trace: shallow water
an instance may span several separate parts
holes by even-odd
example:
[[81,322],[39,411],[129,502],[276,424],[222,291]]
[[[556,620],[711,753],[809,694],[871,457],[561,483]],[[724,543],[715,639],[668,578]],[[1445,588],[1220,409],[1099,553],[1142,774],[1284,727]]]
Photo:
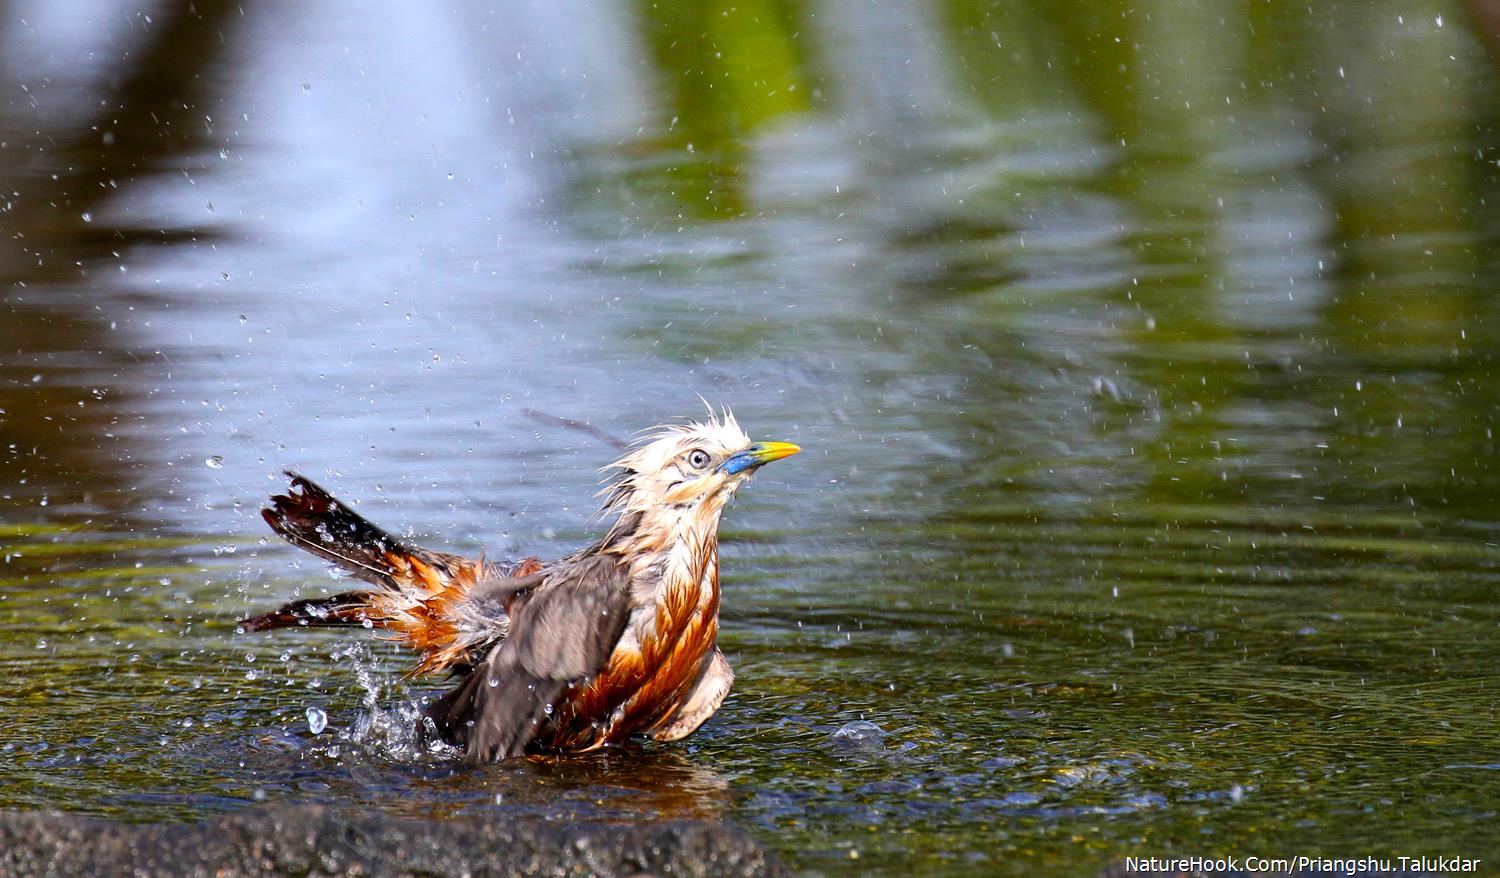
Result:
[[[1148,3],[879,5],[539,4],[371,17],[338,2],[252,9],[198,0],[194,17],[163,7],[14,4],[0,30],[4,298],[0,338],[0,806],[182,821],[265,802],[309,801],[427,816],[505,811],[572,820],[706,816],[740,822],[807,874],[1083,874],[1125,855],[1460,854],[1496,862],[1500,588],[1496,361],[1500,354],[1500,87],[1468,8],[1442,3],[1382,7]],[[234,619],[295,595],[340,587],[320,564],[269,538],[256,509],[295,467],[381,523],[452,551],[556,556],[589,539],[598,468],[615,454],[607,439],[701,410],[700,396],[732,407],[752,435],[805,446],[742,492],[725,525],[725,650],[739,672],[734,694],[712,723],[688,741],[554,763],[470,768],[412,746],[410,707],[441,681],[402,681],[407,659],[385,643],[322,633],[234,634]]]

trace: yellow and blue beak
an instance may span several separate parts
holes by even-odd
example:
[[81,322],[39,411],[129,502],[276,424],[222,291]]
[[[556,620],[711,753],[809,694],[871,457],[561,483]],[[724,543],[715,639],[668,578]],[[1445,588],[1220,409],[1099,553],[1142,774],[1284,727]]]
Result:
[[802,449],[795,444],[783,442],[759,442],[730,456],[722,462],[718,469],[725,474],[732,475],[755,469],[767,463],[796,454]]

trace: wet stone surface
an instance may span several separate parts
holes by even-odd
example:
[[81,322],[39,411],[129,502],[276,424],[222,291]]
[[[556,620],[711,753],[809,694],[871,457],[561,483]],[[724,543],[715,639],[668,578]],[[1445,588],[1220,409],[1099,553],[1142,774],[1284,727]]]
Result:
[[344,876],[576,876],[781,876],[790,874],[764,848],[737,829],[709,822],[684,820],[647,825],[587,824],[556,826],[525,819],[449,820],[403,819],[377,815],[350,818],[317,806],[256,810],[191,824],[132,824],[62,813],[0,812],[0,876],[132,875],[137,876],[213,876],[217,878],[254,878]]

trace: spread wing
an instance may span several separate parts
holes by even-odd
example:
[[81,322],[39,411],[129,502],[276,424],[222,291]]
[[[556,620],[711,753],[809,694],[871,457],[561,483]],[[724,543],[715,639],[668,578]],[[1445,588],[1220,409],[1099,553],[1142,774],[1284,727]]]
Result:
[[470,761],[489,761],[523,754],[557,707],[569,684],[592,677],[602,670],[622,633],[630,612],[629,580],[626,571],[611,557],[593,556],[544,574],[542,584],[513,603],[509,636],[491,650],[458,687],[433,703],[427,712],[444,741],[463,747]]

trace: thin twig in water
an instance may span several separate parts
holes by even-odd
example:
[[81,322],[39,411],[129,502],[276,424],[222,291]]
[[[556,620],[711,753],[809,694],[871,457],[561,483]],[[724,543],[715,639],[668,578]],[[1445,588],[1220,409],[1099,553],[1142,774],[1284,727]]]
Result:
[[573,430],[584,433],[618,450],[623,451],[629,449],[629,443],[614,436],[599,428],[587,423],[573,419],[556,416],[529,408],[523,408],[520,413],[534,420],[551,425]]

